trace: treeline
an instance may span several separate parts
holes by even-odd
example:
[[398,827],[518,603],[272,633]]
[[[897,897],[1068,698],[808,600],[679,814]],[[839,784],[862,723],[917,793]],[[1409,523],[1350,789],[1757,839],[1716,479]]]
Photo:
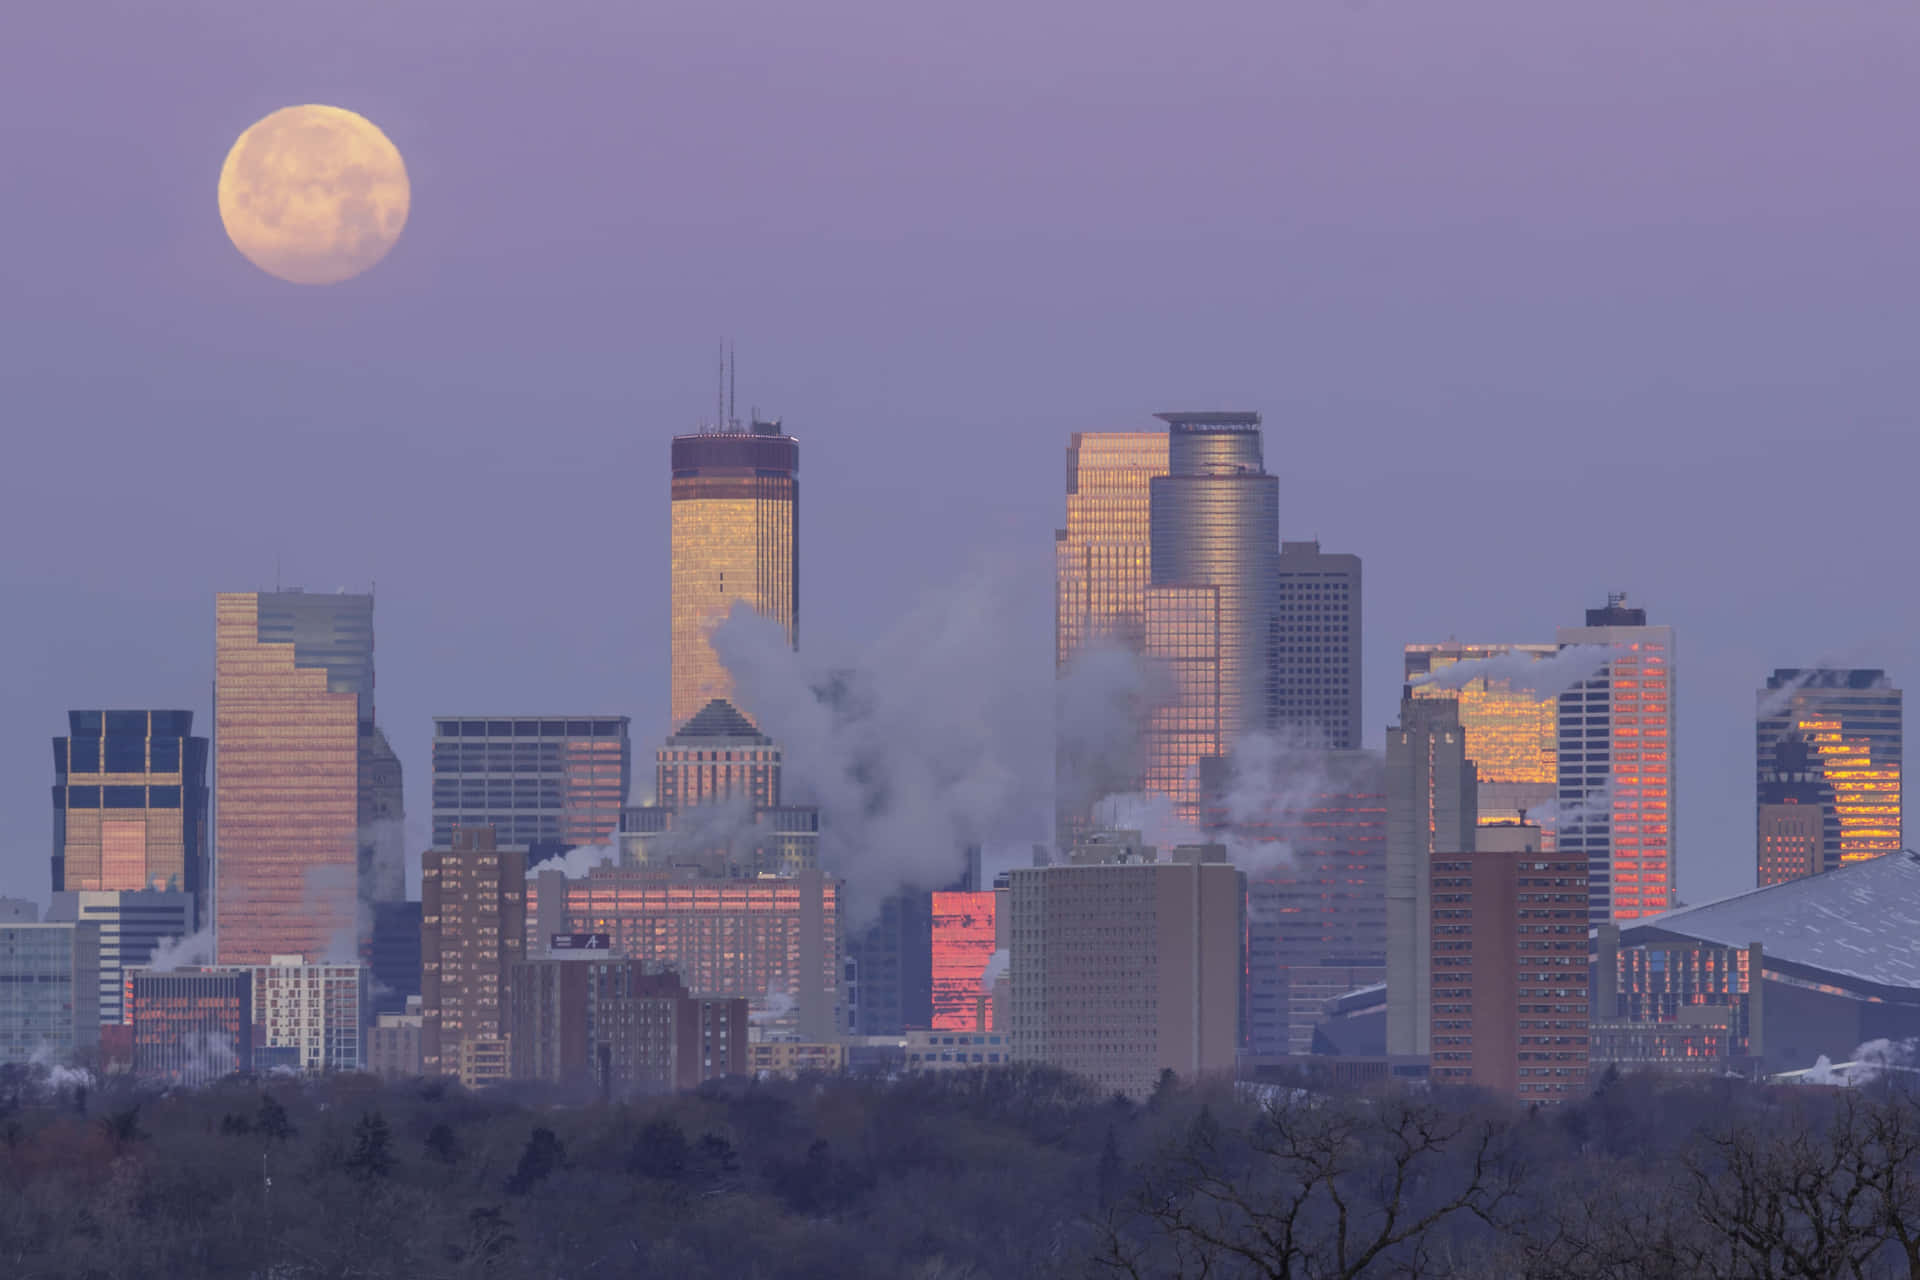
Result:
[[839,1078],[713,1085],[697,1093],[630,1105],[570,1105],[536,1093],[471,1095],[438,1082],[389,1085],[358,1075],[310,1082],[233,1080],[203,1091],[57,1090],[19,1075],[0,1080],[0,1277],[240,1277],[300,1280],[358,1277],[889,1277],[1498,1277],[1589,1280],[1920,1277],[1920,1102],[1899,1088],[1836,1090],[1612,1077],[1568,1107],[1533,1111],[1473,1095],[1163,1088],[1145,1105],[1098,1096],[1080,1081],[1042,1068],[876,1081]]

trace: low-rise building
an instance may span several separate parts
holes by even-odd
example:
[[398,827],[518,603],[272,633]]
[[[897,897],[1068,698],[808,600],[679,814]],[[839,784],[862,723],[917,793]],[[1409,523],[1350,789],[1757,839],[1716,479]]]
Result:
[[1005,1065],[1012,1060],[1008,1038],[1004,1033],[983,1031],[909,1030],[904,1036],[907,1069],[918,1071],[946,1071]]
[[307,963],[301,955],[273,955],[268,965],[255,967],[252,992],[256,1048],[283,1051],[269,1055],[274,1062],[309,1073],[359,1070],[362,1066],[362,1013],[367,971],[358,964]]
[[837,1042],[758,1041],[749,1043],[749,1056],[752,1072],[756,1077],[790,1078],[806,1073],[837,1073],[845,1068],[847,1061],[847,1045]]
[[511,1078],[596,1087],[606,1097],[692,1089],[705,1080],[749,1073],[746,1000],[692,995],[673,972],[649,972],[643,961],[610,958],[602,951],[584,951],[515,963],[510,979]]
[[422,1074],[421,1033],[424,1019],[421,1010],[422,998],[416,995],[407,998],[405,1013],[380,1013],[367,1034],[367,1068],[375,1074],[390,1079],[411,1079]]

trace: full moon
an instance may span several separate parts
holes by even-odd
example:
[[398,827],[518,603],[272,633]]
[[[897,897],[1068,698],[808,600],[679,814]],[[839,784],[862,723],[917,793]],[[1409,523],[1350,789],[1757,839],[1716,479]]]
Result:
[[338,107],[312,104],[284,108],[264,117],[242,133],[227,155],[218,180],[218,207],[227,234],[242,255],[269,274],[296,284],[333,284],[361,274],[387,254],[405,227],[410,203],[410,183],[398,149],[377,126],[356,113]]

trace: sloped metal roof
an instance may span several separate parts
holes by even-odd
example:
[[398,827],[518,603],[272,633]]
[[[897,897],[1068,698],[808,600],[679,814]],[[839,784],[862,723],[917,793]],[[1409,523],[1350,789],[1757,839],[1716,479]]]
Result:
[[1920,854],[1908,850],[1846,865],[1834,871],[1745,892],[1701,906],[1670,911],[1621,929],[1622,946],[1651,941],[1655,934],[1676,935],[1733,947],[1761,944],[1769,968],[1776,963],[1883,987],[1912,989],[1920,996]]

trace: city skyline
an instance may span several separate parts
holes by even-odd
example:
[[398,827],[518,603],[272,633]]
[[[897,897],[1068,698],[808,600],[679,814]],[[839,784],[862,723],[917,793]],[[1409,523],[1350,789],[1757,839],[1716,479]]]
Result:
[[[1912,170],[1876,149],[1880,122],[1913,114],[1920,90],[1880,55],[1916,39],[1912,18],[1845,3],[1818,16],[1753,18],[1713,0],[1678,14],[1641,0],[1573,16],[1472,0],[1452,17],[1226,6],[1203,23],[1138,12],[1090,42],[1049,26],[1012,48],[974,28],[936,40],[908,20],[760,14],[752,34],[710,14],[663,32],[648,14],[597,15],[608,56],[662,58],[659,77],[622,75],[487,20],[460,67],[417,73],[445,39],[438,18],[409,11],[369,50],[345,10],[299,27],[266,12],[207,44],[138,13],[124,31],[152,55],[125,65],[84,38],[70,10],[34,11],[10,34],[0,92],[12,107],[22,237],[39,248],[6,262],[6,384],[17,423],[0,512],[10,613],[5,722],[29,727],[0,744],[0,893],[40,895],[47,838],[45,741],[78,706],[180,706],[210,724],[206,597],[284,580],[382,593],[382,722],[407,768],[410,861],[425,847],[431,717],[454,709],[604,706],[631,716],[644,751],[667,734],[660,457],[712,404],[711,335],[734,333],[744,356],[740,399],[777,409],[808,445],[806,649],[836,662],[981,556],[1021,560],[1032,580],[1006,624],[1045,663],[1051,591],[1033,557],[1057,525],[1060,441],[1173,404],[1256,406],[1285,437],[1267,460],[1283,480],[1283,528],[1367,561],[1365,746],[1394,719],[1397,646],[1438,636],[1536,636],[1608,590],[1629,590],[1686,638],[1687,811],[1730,829],[1690,828],[1680,892],[1694,902],[1740,888],[1751,874],[1752,766],[1710,750],[1750,718],[1752,688],[1774,667],[1864,663],[1912,680],[1915,630],[1901,601],[1861,597],[1846,578],[1892,579],[1913,393],[1901,337],[1920,275],[1910,230],[1920,197]],[[408,157],[416,197],[404,239],[361,279],[306,292],[267,278],[232,251],[213,213],[219,151],[262,113],[311,96],[366,111]],[[1858,494],[1859,556],[1841,576],[1809,546],[1760,545],[1724,503],[1778,485],[1788,455],[1800,484]],[[668,117],[718,62],[743,84],[698,133],[635,143],[633,121]],[[1565,495],[1592,491],[1689,520],[1563,522]],[[843,90],[879,61],[897,112],[850,111]],[[53,477],[86,476],[98,519],[77,522]],[[108,187],[69,180],[78,152],[123,176]],[[1141,187],[1170,179],[1205,202],[1139,200]],[[439,518],[470,512],[458,553],[436,544]],[[73,541],[60,561],[26,554],[56,527]],[[647,161],[610,173],[597,157],[632,144]],[[1667,57],[1644,58],[1647,27],[1663,31]],[[1764,58],[1732,57],[1729,24]],[[551,202],[590,212],[553,229]]]

